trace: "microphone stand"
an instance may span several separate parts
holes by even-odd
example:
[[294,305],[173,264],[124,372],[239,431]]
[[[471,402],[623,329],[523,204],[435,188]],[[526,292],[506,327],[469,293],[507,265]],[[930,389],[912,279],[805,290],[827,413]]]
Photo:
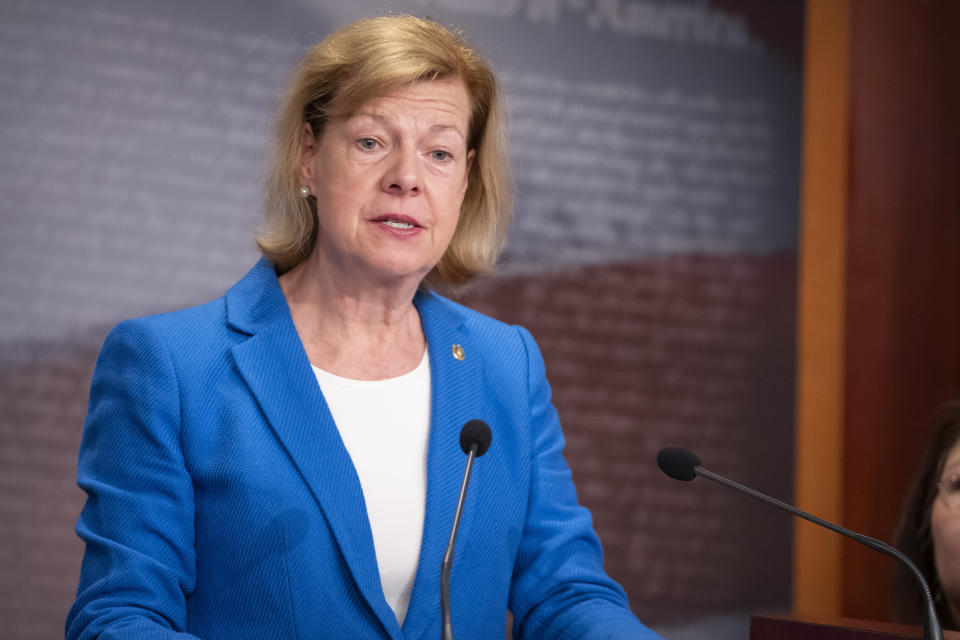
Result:
[[791,505],[771,497],[698,466],[694,466],[695,475],[704,477],[723,485],[741,492],[768,504],[778,507],[806,520],[853,539],[877,551],[894,557],[904,563],[919,582],[927,603],[923,631],[923,640],[943,640],[942,631],[933,602],[931,591],[922,573],[910,559],[899,550],[888,544],[829,522],[805,512]]
[[454,555],[454,548],[474,460],[477,456],[478,444],[471,444],[468,454],[464,476],[455,514],[449,542],[442,560],[441,587],[442,635],[442,640],[454,640],[452,625],[449,588],[450,584],[450,572],[452,567]]

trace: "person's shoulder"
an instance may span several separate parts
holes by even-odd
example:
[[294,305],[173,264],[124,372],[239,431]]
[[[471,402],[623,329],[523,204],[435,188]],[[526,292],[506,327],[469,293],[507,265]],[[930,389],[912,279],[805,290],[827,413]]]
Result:
[[204,330],[225,325],[225,300],[223,295],[218,298],[198,305],[177,310],[148,315],[124,320],[117,325],[117,329],[146,331],[156,333],[173,338],[182,337],[187,333],[204,333]]
[[[220,339],[230,334],[229,327],[229,297],[233,295],[235,306],[254,305],[259,297],[264,295],[264,289],[269,289],[272,285],[263,273],[272,274],[272,265],[261,260],[243,277],[229,288],[224,294],[210,301],[181,309],[125,320],[118,324],[114,331],[154,334],[171,345],[189,344]],[[274,275],[272,286],[277,287]]]
[[104,343],[101,355],[106,356],[111,353],[136,352],[143,353],[165,353],[175,361],[192,360],[196,357],[202,357],[211,349],[220,350],[228,338],[228,331],[225,323],[224,302],[222,297],[209,302],[180,310],[126,319],[120,322],[111,330]]

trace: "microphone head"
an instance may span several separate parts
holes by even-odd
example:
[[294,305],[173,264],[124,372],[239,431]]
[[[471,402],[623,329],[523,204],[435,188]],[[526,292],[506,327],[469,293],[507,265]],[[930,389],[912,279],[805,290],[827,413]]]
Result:
[[674,479],[685,481],[691,481],[696,477],[695,469],[700,463],[699,458],[693,453],[683,448],[671,447],[661,449],[657,455],[657,464],[664,473]]
[[460,439],[460,444],[463,451],[468,454],[473,444],[477,447],[475,456],[480,458],[488,449],[492,439],[492,435],[490,427],[483,421],[478,419],[474,419],[467,422],[461,430]]

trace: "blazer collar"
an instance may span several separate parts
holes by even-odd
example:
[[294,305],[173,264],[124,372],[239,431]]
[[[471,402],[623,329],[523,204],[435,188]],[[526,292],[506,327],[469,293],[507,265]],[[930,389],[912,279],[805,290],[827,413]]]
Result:
[[[396,619],[384,598],[359,479],[314,376],[271,263],[263,257],[252,270],[226,293],[227,323],[233,328],[251,337],[231,348],[236,363],[272,428],[323,510],[353,577],[369,604],[390,634],[397,638],[400,631]],[[427,461],[427,487],[424,528],[417,573],[403,629],[403,636],[414,639],[425,633],[428,621],[439,621],[440,566],[452,523],[465,462],[459,443],[459,431],[468,420],[480,417],[482,391],[481,354],[474,349],[464,323],[464,313],[432,292],[419,292],[414,299],[427,340],[431,372],[431,417]]]
[[251,335],[278,322],[290,319],[289,307],[280,287],[273,264],[267,258],[261,258],[249,272],[225,293],[227,322],[230,327],[243,333]]

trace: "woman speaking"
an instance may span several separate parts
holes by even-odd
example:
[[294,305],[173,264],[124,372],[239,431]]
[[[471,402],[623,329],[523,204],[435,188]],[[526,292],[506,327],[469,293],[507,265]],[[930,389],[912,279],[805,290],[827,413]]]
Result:
[[539,351],[528,333],[464,308],[435,293],[493,269],[508,226],[512,190],[498,88],[489,68],[453,33],[432,21],[393,15],[352,23],[313,47],[295,70],[278,114],[259,263],[221,298],[193,309],[121,323],[107,338],[94,373],[78,468],[79,483],[89,496],[76,528],[86,544],[78,594],[67,620],[66,638],[285,638],[440,638],[440,565],[457,502],[465,459],[458,440],[462,425],[477,418],[492,426],[493,444],[474,470],[457,545],[450,590],[453,629],[460,638],[503,638],[506,610],[513,612],[515,638],[657,638],[630,613],[624,593],[603,571],[601,550],[587,511],[578,505]]

